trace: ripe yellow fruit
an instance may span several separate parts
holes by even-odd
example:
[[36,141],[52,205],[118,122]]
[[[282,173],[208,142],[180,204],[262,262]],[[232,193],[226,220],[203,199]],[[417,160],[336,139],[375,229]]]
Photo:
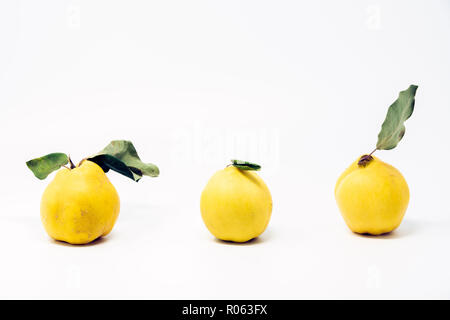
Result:
[[73,244],[86,244],[102,236],[106,236],[112,229],[118,216],[120,208],[119,197],[116,190],[101,168],[93,162],[86,160],[78,167],[73,169],[63,168],[58,171],[54,179],[47,187],[42,197],[41,204],[41,217],[44,227],[51,238]]
[[267,186],[257,173],[253,171],[241,170],[233,166],[230,166],[215,173],[210,179],[202,193],[201,198],[201,212],[203,220],[210,232],[219,239],[228,241],[241,242],[245,242],[257,237],[264,232],[270,220],[272,209],[272,200],[270,192]]
[[358,166],[359,159],[352,164],[340,177],[337,182],[335,189],[335,195],[338,206],[347,225],[353,232],[377,235],[390,232],[397,228],[400,224],[406,211],[409,200],[409,188],[403,176],[397,169],[373,156],[373,159],[364,166]]

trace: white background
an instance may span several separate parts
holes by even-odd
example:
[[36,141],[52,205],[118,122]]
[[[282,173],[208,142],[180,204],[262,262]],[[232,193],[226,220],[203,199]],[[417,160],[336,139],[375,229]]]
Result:
[[[0,221],[0,298],[235,298],[273,299],[330,298],[450,298],[450,171],[449,167],[450,67],[450,1],[275,1],[75,1],[0,1],[0,134],[1,138]],[[145,178],[137,184],[113,172],[108,174],[121,196],[122,207],[118,222],[109,236],[88,246],[72,246],[50,240],[42,227],[39,214],[40,196],[53,175],[41,182],[24,166],[27,160],[52,152],[67,152],[77,161],[100,150],[112,139],[132,139],[142,159],[160,166],[160,178]],[[405,175],[411,190],[410,206],[399,230],[382,237],[357,236],[348,230],[334,202],[334,185],[341,172],[359,156],[372,150],[389,105],[396,99],[399,91],[417,83],[416,110],[407,124],[406,136],[395,150],[376,153],[380,158],[396,167]],[[204,226],[199,211],[199,196],[210,175],[227,165],[230,158],[244,159],[262,164],[261,174],[273,193],[274,209],[268,229],[259,239],[246,244],[232,244],[216,241]]]

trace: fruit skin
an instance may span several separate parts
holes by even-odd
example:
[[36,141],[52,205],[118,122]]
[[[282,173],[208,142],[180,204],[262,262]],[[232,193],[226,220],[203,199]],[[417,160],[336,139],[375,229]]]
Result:
[[390,232],[397,228],[400,224],[406,211],[409,200],[409,188],[403,176],[397,169],[373,156],[373,160],[368,163],[365,167],[358,166],[359,158],[348,168],[344,172],[339,178],[336,184],[335,191],[335,196],[338,206],[347,225],[353,232],[367,234],[377,235]]
[[213,175],[202,192],[200,205],[202,217],[205,224],[211,233],[219,239],[227,241],[241,242],[245,242],[257,237],[264,232],[270,220],[272,209],[272,198],[269,189],[257,173],[253,171],[241,170],[233,166],[229,166],[224,169],[217,172]]
[[54,179],[47,187],[42,197],[41,204],[41,220],[49,236],[55,239],[73,244],[86,244],[102,236],[106,236],[112,229],[120,211],[120,201],[116,190],[101,168],[93,162],[86,160],[79,167],[72,169],[63,168],[58,171]]

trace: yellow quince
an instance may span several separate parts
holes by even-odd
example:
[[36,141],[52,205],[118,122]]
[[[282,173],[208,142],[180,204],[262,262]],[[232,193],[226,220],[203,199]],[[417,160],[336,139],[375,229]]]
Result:
[[348,226],[353,232],[377,235],[393,231],[400,225],[407,208],[409,200],[409,188],[403,176],[397,169],[373,156],[371,161],[363,166],[358,164],[359,158],[348,168],[344,172],[339,178],[336,184],[335,191],[335,195],[338,206],[345,221]]
[[72,169],[68,168],[61,168],[57,173],[54,179],[45,190],[41,202],[41,219],[47,233],[54,239],[74,244],[86,244],[102,236],[106,236],[112,229],[117,219],[120,209],[120,200],[116,190],[100,166],[93,162],[84,160],[80,166]]
[[248,165],[238,166],[229,166],[215,173],[208,182],[201,195],[200,207],[203,220],[209,231],[217,238],[223,240],[237,242],[245,242],[257,237],[264,232],[270,220],[272,209],[272,198],[269,189],[259,175],[254,170],[250,163],[245,163]]
[[73,244],[87,244],[100,237],[105,236],[111,232],[118,217],[120,209],[120,200],[117,192],[105,173],[113,170],[135,181],[139,181],[143,175],[155,177],[159,175],[159,169],[155,165],[141,161],[132,143],[124,140],[117,140],[112,142],[100,152],[81,161],[79,165],[75,166],[69,156],[63,153],[54,153],[28,161],[27,165],[37,178],[43,180],[52,172],[58,170],[54,178],[44,191],[41,202],[41,220],[48,235],[54,239]]

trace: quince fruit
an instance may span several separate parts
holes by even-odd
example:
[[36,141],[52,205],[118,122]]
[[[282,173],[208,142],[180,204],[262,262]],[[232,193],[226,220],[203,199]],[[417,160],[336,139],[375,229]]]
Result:
[[237,242],[246,242],[261,235],[265,230],[268,225],[271,216],[272,208],[272,198],[269,189],[259,175],[253,171],[252,167],[247,165],[240,166],[238,164],[229,166],[224,169],[217,172],[213,175],[202,192],[200,205],[202,217],[205,224],[209,231],[216,237],[221,240]]
[[364,166],[358,165],[359,159],[354,162],[339,178],[336,184],[335,191],[335,196],[338,206],[345,221],[348,226],[353,232],[377,235],[390,232],[397,228],[400,224],[406,211],[409,200],[409,188],[403,176],[397,169],[375,157],[371,161]]

